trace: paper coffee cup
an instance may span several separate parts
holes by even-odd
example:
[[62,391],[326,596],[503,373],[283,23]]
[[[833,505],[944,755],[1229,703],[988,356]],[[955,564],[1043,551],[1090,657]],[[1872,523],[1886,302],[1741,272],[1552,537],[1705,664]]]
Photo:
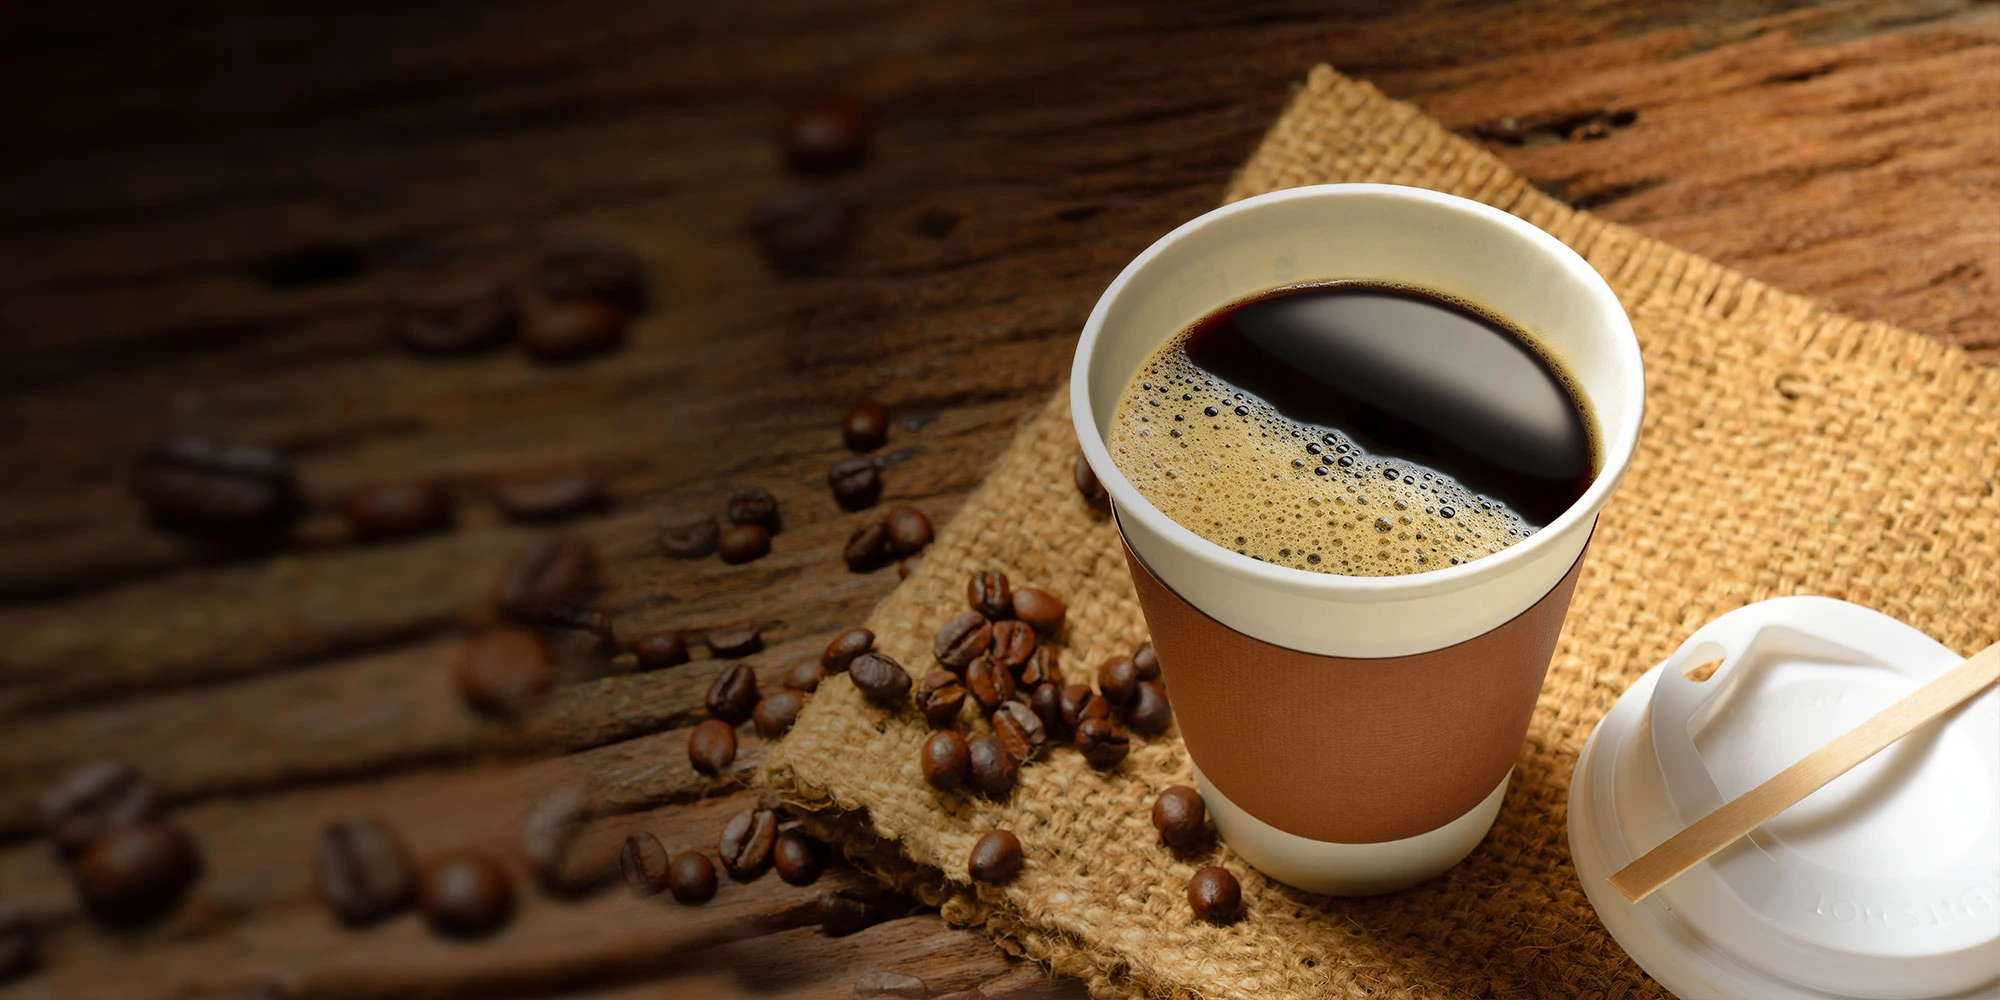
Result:
[[[1312,891],[1351,895],[1393,891],[1441,873],[1476,848],[1497,815],[1595,520],[1629,465],[1641,424],[1644,382],[1637,342],[1615,294],[1582,258],[1534,225],[1483,204],[1423,189],[1352,183],[1298,188],[1247,199],[1205,214],[1162,238],[1127,266],[1101,297],[1084,327],[1072,374],[1072,412],[1083,453],[1112,499],[1143,609],[1205,800],[1223,838],[1250,863],[1276,879]],[[1485,306],[1529,333],[1577,380],[1595,422],[1601,469],[1585,494],[1554,522],[1501,552],[1431,572],[1387,577],[1346,577],[1272,565],[1228,550],[1177,524],[1139,494],[1110,458],[1105,439],[1131,377],[1167,339],[1208,313],[1250,295],[1282,286],[1334,279],[1363,279],[1427,287]]]

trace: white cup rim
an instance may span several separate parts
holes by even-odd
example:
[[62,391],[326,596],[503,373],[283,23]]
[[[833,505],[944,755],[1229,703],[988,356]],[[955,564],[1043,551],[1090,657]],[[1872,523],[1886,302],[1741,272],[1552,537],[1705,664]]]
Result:
[[[1388,184],[1348,183],[1289,188],[1248,198],[1212,210],[1175,228],[1133,259],[1102,293],[1083,328],[1072,367],[1070,388],[1073,419],[1084,455],[1122,518],[1130,518],[1213,571],[1297,592],[1313,593],[1341,600],[1386,601],[1453,592],[1490,578],[1506,575],[1564,537],[1568,529],[1595,518],[1629,468],[1644,414],[1643,370],[1639,349],[1623,306],[1599,273],[1569,246],[1525,220],[1483,203],[1427,189]],[[1136,276],[1173,245],[1229,217],[1289,201],[1348,197],[1399,199],[1465,213],[1526,240],[1575,277],[1617,325],[1606,331],[1620,379],[1632,384],[1617,412],[1605,413],[1598,398],[1590,399],[1604,451],[1604,466],[1585,493],[1560,516],[1528,538],[1496,553],[1456,565],[1420,573],[1388,576],[1350,576],[1292,568],[1250,558],[1211,541],[1180,525],[1142,496],[1113,461],[1098,429],[1089,389],[1089,367],[1110,308]]]

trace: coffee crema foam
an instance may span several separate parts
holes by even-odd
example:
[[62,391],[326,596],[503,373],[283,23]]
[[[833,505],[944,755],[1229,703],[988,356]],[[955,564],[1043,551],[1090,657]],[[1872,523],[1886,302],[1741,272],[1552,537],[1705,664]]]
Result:
[[1449,478],[1395,459],[1367,454],[1344,434],[1325,427],[1300,425],[1277,414],[1268,404],[1208,376],[1187,357],[1185,331],[1158,350],[1122,397],[1107,443],[1118,468],[1144,497],[1177,523],[1225,548],[1270,563],[1332,574],[1363,576],[1405,575],[1439,569],[1495,553],[1530,536],[1535,529],[1503,504],[1473,492]]

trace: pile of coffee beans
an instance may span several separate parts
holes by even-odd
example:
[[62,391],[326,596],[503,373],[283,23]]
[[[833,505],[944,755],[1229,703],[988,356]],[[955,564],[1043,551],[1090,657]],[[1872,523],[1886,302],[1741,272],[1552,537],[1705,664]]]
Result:
[[656,521],[658,546],[665,555],[678,559],[699,559],[716,553],[726,563],[734,565],[750,562],[769,554],[773,538],[783,527],[776,497],[761,486],[747,486],[732,492],[726,508],[728,527],[722,527],[711,513],[684,509],[663,511]]
[[[203,870],[202,859],[192,838],[181,828],[162,819],[159,793],[143,776],[123,762],[103,761],[80,765],[47,791],[42,800],[44,825],[68,871],[86,912],[101,925],[127,929],[153,923],[174,909]],[[0,930],[0,967],[9,963],[5,952],[11,948],[25,949],[28,955],[10,961],[27,962],[32,956],[31,927],[19,915]]]

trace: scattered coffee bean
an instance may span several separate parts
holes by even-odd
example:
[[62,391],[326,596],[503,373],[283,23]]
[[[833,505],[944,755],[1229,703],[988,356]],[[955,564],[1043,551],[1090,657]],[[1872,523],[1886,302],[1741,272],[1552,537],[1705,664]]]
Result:
[[70,870],[86,910],[99,922],[123,928],[148,923],[172,910],[202,871],[203,864],[193,841],[182,829],[162,822],[150,821],[115,827],[102,835],[77,857]]
[[749,718],[759,700],[758,684],[754,670],[747,664],[738,663],[732,666],[714,679],[707,691],[705,703],[711,715],[732,725],[743,722]]
[[968,861],[968,874],[976,881],[998,885],[1011,881],[1021,869],[1024,859],[1021,843],[1014,833],[1004,830],[994,830],[981,837],[975,844]]
[[845,242],[852,218],[852,207],[838,193],[817,187],[803,187],[764,198],[751,211],[748,227],[767,264],[780,273],[797,274],[811,272],[827,261]]
[[981,656],[968,667],[965,674],[965,687],[986,712],[991,712],[1014,696],[1016,685],[1012,672],[989,656]]
[[44,825],[60,856],[68,861],[84,851],[94,840],[112,828],[157,817],[160,803],[157,791],[138,771],[120,762],[107,760],[84,764],[72,770],[46,792],[41,802]]
[[1160,667],[1156,651],[1152,642],[1148,641],[1139,645],[1132,654],[1133,663],[1140,680],[1157,681],[1160,676]]
[[592,679],[601,673],[602,663],[589,663],[577,669],[576,659],[586,657],[599,660],[615,655],[620,648],[612,619],[600,609],[592,607],[561,607],[550,610],[537,623],[543,636],[548,643],[559,668],[570,667]]
[[909,556],[921,551],[933,540],[934,533],[931,521],[922,511],[910,506],[898,506],[890,510],[885,516],[884,523],[892,550],[899,556]]
[[706,644],[715,656],[723,658],[740,658],[756,652],[762,648],[761,627],[752,620],[741,620],[712,627],[705,635]]
[[968,601],[973,609],[992,621],[1011,619],[1014,613],[1012,591],[1006,574],[993,570],[986,570],[974,574],[968,582],[967,593]]
[[854,993],[857,1000],[926,1000],[930,995],[928,986],[922,979],[898,973],[877,971],[865,974],[857,980]]
[[934,733],[927,739],[922,749],[921,766],[925,781],[933,787],[945,791],[954,790],[964,785],[968,776],[969,762],[969,749],[967,741],[956,731],[945,729]]
[[719,533],[717,551],[723,562],[734,565],[748,562],[761,558],[771,551],[771,536],[767,529],[757,524],[733,524]]
[[1040,719],[1028,705],[1017,701],[1007,701],[1000,705],[991,715],[991,724],[995,737],[1010,755],[1023,762],[1032,760],[1040,754],[1046,743],[1046,731]]
[[598,813],[598,800],[589,786],[582,784],[567,784],[537,799],[523,823],[522,834],[523,853],[538,883],[553,895],[581,895],[597,889],[615,876],[615,858],[601,850],[579,850],[589,822]]
[[720,530],[713,516],[704,512],[682,511],[669,511],[661,515],[658,522],[658,543],[663,553],[673,558],[690,559],[704,557],[714,551],[718,543]]
[[178,435],[155,440],[137,460],[133,480],[135,492],[146,505],[155,524],[168,531],[238,545],[262,546],[282,540],[304,509],[292,464],[274,449],[190,435]]
[[1061,679],[1058,654],[1054,648],[1043,646],[1037,648],[1020,667],[1018,678],[1023,689],[1032,690],[1046,683],[1060,683]]
[[781,687],[807,694],[813,693],[827,674],[825,669],[818,661],[806,660],[797,663],[788,670],[781,682]]
[[733,725],[720,718],[710,718],[697,724],[691,729],[688,745],[688,755],[691,766],[700,773],[716,777],[733,761],[737,750],[737,741]]
[[549,522],[603,509],[608,502],[604,480],[593,471],[584,467],[572,466],[519,473],[502,477],[493,484],[494,497],[502,512],[508,519],[519,522]]
[[922,563],[922,554],[907,556],[898,562],[897,568],[899,579],[907,579]]
[[882,485],[880,473],[873,459],[859,456],[839,460],[828,470],[828,482],[837,502],[844,510],[855,511],[872,506],[880,496]]
[[428,355],[450,355],[475,353],[498,346],[514,336],[519,324],[519,311],[513,292],[500,282],[480,277],[441,277],[405,285],[394,292],[392,330],[397,340],[412,352]]
[[430,480],[412,480],[369,484],[356,489],[343,499],[340,510],[356,540],[372,542],[410,537],[451,528],[454,521],[453,501],[450,492],[440,483]]
[[776,839],[778,821],[774,811],[762,807],[743,811],[730,819],[723,828],[718,847],[718,854],[726,870],[735,878],[742,881],[754,880],[770,863],[772,850]]
[[773,864],[781,879],[789,884],[803,886],[812,884],[821,875],[824,865],[825,845],[799,830],[793,829],[780,833],[774,843],[772,854]]
[[695,851],[686,851],[674,856],[670,862],[668,874],[668,888],[675,900],[682,905],[699,905],[713,898],[718,888],[718,882],[713,863],[704,855]]
[[455,668],[454,679],[462,700],[475,711],[494,716],[512,716],[532,706],[551,690],[555,682],[554,666],[548,646],[534,633],[519,628],[502,627],[489,630],[469,640],[462,649]]
[[878,652],[870,651],[854,658],[849,665],[848,673],[856,688],[870,700],[893,707],[902,701],[910,692],[911,680],[904,668],[892,658]]
[[918,684],[914,697],[916,706],[933,729],[946,729],[955,725],[967,693],[958,675],[946,670],[938,670],[926,675]]
[[1188,887],[1188,899],[1195,916],[1199,919],[1213,924],[1227,925],[1241,916],[1241,892],[1237,878],[1222,867],[1210,866],[1198,870],[1191,878]]
[[779,528],[779,511],[777,499],[766,489],[755,485],[736,490],[729,499],[727,509],[729,519],[736,524],[753,524],[761,526],[775,534]]
[[577,361],[614,351],[626,342],[630,317],[623,308],[607,302],[591,300],[572,300],[546,303],[530,311],[520,331],[519,341],[522,348],[532,359],[545,364],[557,364]]
[[400,911],[413,899],[416,871],[405,843],[393,830],[373,818],[348,818],[327,823],[313,851],[313,871],[320,896],[341,921],[350,926],[364,926]]
[[1036,651],[1037,645],[1033,629],[1025,623],[1009,620],[992,624],[991,644],[987,654],[1011,671],[1018,672]]
[[1193,787],[1177,785],[1164,789],[1156,799],[1151,814],[1153,824],[1159,832],[1163,842],[1178,850],[1191,852],[1201,846],[1204,839],[1205,809],[1203,800]]
[[934,639],[934,655],[946,668],[962,671],[990,648],[993,636],[992,626],[984,616],[976,611],[967,611],[953,618],[942,627]]
[[569,536],[556,536],[537,542],[518,554],[502,573],[494,589],[494,603],[504,613],[518,620],[533,622],[557,608],[581,606],[598,589],[600,581],[597,551],[589,541]]
[[822,931],[829,936],[841,936],[857,932],[898,915],[904,909],[875,893],[861,890],[846,889],[824,893],[817,902]]
[[420,909],[435,932],[452,937],[478,937],[495,931],[510,919],[514,910],[515,894],[511,878],[503,865],[483,850],[463,848],[434,857],[423,868],[418,885]]
[[870,630],[863,628],[853,628],[841,632],[832,639],[821,656],[820,663],[830,673],[837,673],[846,670],[854,658],[872,649],[875,636]]
[[971,785],[985,796],[996,800],[1006,798],[1016,783],[1019,763],[1005,749],[994,736],[982,736],[967,741],[968,772]]
[[859,102],[845,96],[832,96],[817,99],[795,107],[786,115],[779,133],[780,146],[787,164],[795,170],[811,174],[837,173],[857,166],[866,160],[872,144],[874,127],[871,116]]
[[684,633],[678,630],[668,629],[645,634],[634,644],[638,668],[645,671],[657,670],[686,663],[689,659],[687,642]]
[[886,443],[889,427],[889,418],[883,406],[877,402],[867,401],[856,405],[846,413],[842,426],[843,439],[847,447],[858,452],[866,452],[880,447]]
[[0,899],[0,983],[4,983],[33,969],[37,961],[34,927],[25,910],[12,903]]
[[797,690],[782,689],[761,699],[752,713],[752,720],[760,734],[769,739],[780,737],[792,727],[804,705],[804,699]]
[[1073,742],[1092,766],[1099,770],[1107,770],[1117,766],[1129,754],[1129,739],[1125,733],[1106,719],[1090,718],[1082,721],[1077,727]]
[[1172,722],[1172,712],[1167,696],[1158,685],[1150,681],[1139,681],[1133,702],[1126,708],[1126,720],[1131,729],[1144,735],[1155,736],[1165,732]]
[[1029,698],[1029,705],[1043,725],[1046,739],[1067,740],[1071,735],[1062,717],[1060,701],[1060,688],[1054,682],[1043,682],[1033,689]]
[[671,862],[666,850],[659,840],[652,833],[636,832],[625,838],[620,855],[620,871],[625,882],[636,895],[651,896],[669,888]]
[[1060,693],[1059,706],[1062,723],[1060,731],[1073,735],[1083,722],[1090,719],[1108,719],[1110,712],[1109,702],[1085,685],[1070,685],[1063,688]]
[[1110,659],[1101,664],[1098,673],[1098,688],[1113,708],[1122,708],[1131,704],[1137,693],[1138,676],[1132,658],[1120,656]]
[[603,239],[576,239],[564,243],[550,250],[539,263],[537,270],[538,282],[544,295],[553,301],[592,300],[609,303],[635,313],[645,308],[648,298],[642,262],[636,254],[624,246]]
[[1075,457],[1073,465],[1073,477],[1078,492],[1091,507],[1100,510],[1108,510],[1109,506],[1108,494],[1084,456],[1080,454]]
[[881,522],[870,522],[853,531],[843,549],[842,560],[852,572],[867,572],[880,567],[889,559],[891,552],[887,528]]
[[1066,606],[1063,601],[1044,591],[1033,588],[1022,588],[1013,592],[1012,598],[1014,617],[1030,625],[1041,636],[1053,636],[1061,631],[1066,613]]

